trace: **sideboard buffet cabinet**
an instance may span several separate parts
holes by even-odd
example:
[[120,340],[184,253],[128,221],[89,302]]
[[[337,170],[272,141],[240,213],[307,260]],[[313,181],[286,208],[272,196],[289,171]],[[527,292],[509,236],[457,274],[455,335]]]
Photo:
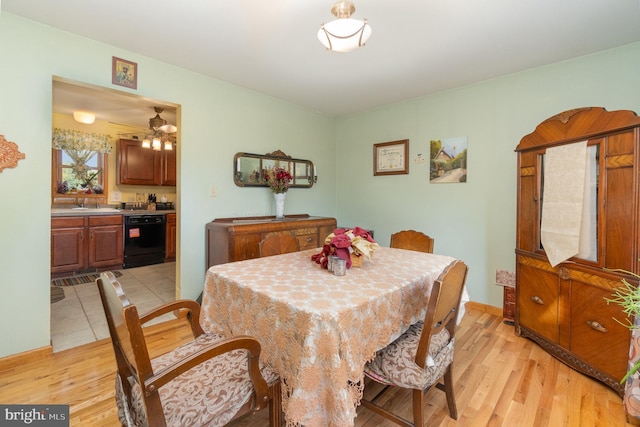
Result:
[[214,265],[255,258],[259,258],[259,242],[271,233],[291,233],[297,238],[300,250],[322,247],[326,237],[336,229],[336,218],[310,216],[306,214],[299,215],[286,215],[284,220],[277,220],[273,217],[252,217],[220,218],[209,222],[206,226],[207,269]]
[[[634,286],[638,284],[635,277],[622,271],[639,273],[640,189],[640,118],[632,111],[608,111],[599,107],[586,107],[560,113],[540,123],[532,133],[522,138],[516,149],[518,157],[516,257],[516,304],[515,329],[517,334],[530,338],[555,357],[577,370],[601,381],[623,395],[624,387],[620,382],[627,370],[631,337],[631,331],[619,322],[626,324],[628,319],[618,304],[606,302],[605,298],[612,298],[616,288],[621,288],[623,278]],[[582,141],[587,141],[594,192],[591,201],[591,245],[590,256],[575,256],[552,267],[541,242],[542,205],[544,198],[544,177],[545,151],[551,148]],[[569,221],[580,221],[579,217]]]

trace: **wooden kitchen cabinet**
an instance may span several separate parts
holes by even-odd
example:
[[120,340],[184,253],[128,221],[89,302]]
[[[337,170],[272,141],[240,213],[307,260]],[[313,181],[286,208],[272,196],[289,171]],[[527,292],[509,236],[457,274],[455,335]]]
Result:
[[79,270],[87,267],[87,252],[85,240],[86,230],[85,217],[62,217],[58,218],[52,218],[51,233],[51,273],[53,274]]
[[165,150],[157,151],[142,147],[140,140],[132,140],[120,139],[118,145],[118,184],[157,186],[176,186],[176,159],[175,150]]
[[[637,286],[637,279],[615,268],[639,274],[638,254],[640,237],[640,217],[637,206],[640,201],[640,177],[638,161],[640,154],[640,119],[632,111],[619,111],[609,112],[599,107],[587,107],[561,113],[546,120],[537,126],[535,131],[523,138],[516,149],[518,156],[516,255],[516,303],[515,332],[533,340],[552,355],[577,370],[603,382],[622,395],[625,387],[619,382],[627,370],[631,331],[617,321],[625,323],[627,319],[620,306],[614,303],[608,304],[604,298],[611,298],[616,288],[622,287],[622,278]],[[542,245],[540,228],[545,182],[543,178],[544,156],[548,148],[586,140],[592,155],[594,193],[591,254],[583,258],[575,256],[552,267]]]
[[287,215],[285,220],[277,221],[272,217],[254,217],[224,218],[216,219],[206,225],[207,243],[207,268],[218,264],[255,258],[259,257],[258,243],[270,233],[293,233],[299,241],[300,250],[318,248],[323,246],[325,237],[334,231],[336,227],[336,218],[315,217],[304,214],[302,215]]
[[173,261],[176,259],[177,237],[177,230],[176,213],[167,213],[166,216],[166,222],[165,245],[165,261]]
[[70,273],[86,269],[121,269],[123,262],[123,223],[122,215],[107,215],[99,216],[57,217],[51,219],[51,276]]

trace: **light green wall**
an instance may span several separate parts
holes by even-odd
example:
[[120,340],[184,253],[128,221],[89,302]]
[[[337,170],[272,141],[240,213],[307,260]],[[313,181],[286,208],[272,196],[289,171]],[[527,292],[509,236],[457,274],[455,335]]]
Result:
[[[640,112],[640,42],[624,47],[484,82],[341,118],[337,122],[337,195],[338,217],[343,224],[356,224],[374,229],[376,240],[388,246],[390,234],[401,229],[417,229],[435,237],[435,251],[462,259],[470,266],[468,285],[472,300],[497,306],[502,306],[502,288],[495,286],[495,269],[515,270],[516,157],[515,148],[522,137],[533,131],[540,122],[562,111],[583,106],[600,106],[610,110],[627,109]],[[429,184],[429,164],[410,164],[410,175],[374,177],[372,173],[373,144],[410,138],[410,157],[412,161],[419,152],[428,157],[430,139],[468,136],[468,175],[466,184]]]
[[[519,140],[545,118],[567,109],[590,105],[640,111],[639,89],[640,43],[558,64],[336,119],[263,95],[128,52],[41,25],[3,12],[0,16],[0,79],[0,134],[13,141],[26,156],[15,169],[5,169],[0,175],[0,193],[3,199],[0,215],[0,266],[3,293],[0,302],[0,357],[49,345],[50,192],[51,81],[56,76],[110,88],[125,90],[111,84],[111,56],[123,57],[139,64],[138,90],[129,92],[181,105],[181,140],[178,145],[179,277],[182,297],[195,298],[203,287],[205,266],[205,224],[217,217],[274,214],[272,195],[265,188],[238,188],[232,184],[232,157],[238,151],[265,153],[279,149],[297,158],[310,158],[319,168],[319,182],[310,190],[292,189],[287,197],[286,212],[336,216],[340,225],[358,225],[374,229],[377,241],[386,246],[392,231],[408,228],[420,229],[436,237],[435,251],[461,258],[470,265],[469,286],[472,300],[501,306],[501,289],[494,285],[495,269],[514,269],[516,156],[513,151]],[[464,184],[428,184],[428,165],[410,164],[410,175],[372,177],[372,156],[374,143],[409,138],[411,161],[419,152],[428,157],[428,140],[467,135],[469,146],[468,182]],[[210,198],[209,186],[218,186],[218,197]]]
[[[179,201],[179,279],[182,297],[196,298],[203,287],[205,267],[205,224],[215,218],[236,215],[275,214],[273,198],[266,188],[243,189],[233,185],[233,155],[239,151],[266,153],[279,149],[294,157],[312,160],[322,173],[313,189],[292,189],[288,195],[285,213],[310,213],[335,217],[335,139],[333,119],[294,105],[141,56],[32,22],[4,12],[0,16],[0,80],[0,135],[15,143],[26,156],[17,167],[0,172],[0,193],[3,199],[0,214],[0,265],[2,294],[0,305],[0,357],[49,345],[50,313],[50,195],[52,103],[52,77],[57,76],[77,81],[130,92],[151,98],[181,105],[181,140],[178,145],[179,179],[177,194]],[[111,61],[113,55],[139,63],[138,90],[128,90],[111,84]],[[218,197],[209,197],[210,185],[217,185]]]

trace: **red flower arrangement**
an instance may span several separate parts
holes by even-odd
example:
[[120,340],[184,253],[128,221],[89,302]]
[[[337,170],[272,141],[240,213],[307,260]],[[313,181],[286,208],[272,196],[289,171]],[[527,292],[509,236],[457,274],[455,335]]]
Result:
[[334,255],[346,260],[346,267],[349,268],[353,265],[353,259],[362,259],[362,257],[370,259],[373,253],[379,246],[371,236],[368,231],[358,227],[351,229],[345,229],[341,228],[337,229],[326,237],[323,248],[321,252],[312,256],[311,260],[321,265],[322,268],[327,268],[329,256]]
[[269,186],[273,193],[286,193],[289,187],[292,180],[292,175],[285,169],[281,167],[275,167],[270,169],[266,169],[262,172],[265,180]]

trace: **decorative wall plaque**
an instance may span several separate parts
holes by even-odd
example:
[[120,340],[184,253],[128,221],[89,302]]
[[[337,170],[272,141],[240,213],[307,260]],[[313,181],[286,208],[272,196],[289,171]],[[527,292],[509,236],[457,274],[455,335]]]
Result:
[[6,168],[16,168],[18,161],[25,158],[25,154],[20,152],[19,152],[17,144],[6,140],[4,135],[0,135],[0,173]]

